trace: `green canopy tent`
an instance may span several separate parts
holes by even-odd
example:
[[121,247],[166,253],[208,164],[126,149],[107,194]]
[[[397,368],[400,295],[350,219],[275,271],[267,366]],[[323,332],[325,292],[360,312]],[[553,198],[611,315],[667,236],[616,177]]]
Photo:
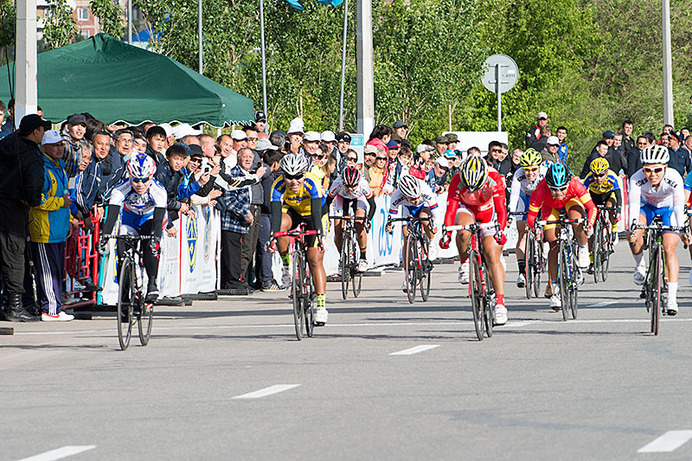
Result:
[[[205,122],[217,127],[254,121],[253,101],[199,74],[170,58],[124,43],[105,34],[98,34],[92,38],[38,55],[38,103],[44,111],[44,117],[55,122],[65,120],[69,114],[87,112],[107,124],[122,120],[133,124],[148,120],[157,123],[176,121],[194,124]],[[7,79],[8,69],[0,66],[0,99],[7,101],[11,98]],[[15,63],[10,63],[10,71]]]

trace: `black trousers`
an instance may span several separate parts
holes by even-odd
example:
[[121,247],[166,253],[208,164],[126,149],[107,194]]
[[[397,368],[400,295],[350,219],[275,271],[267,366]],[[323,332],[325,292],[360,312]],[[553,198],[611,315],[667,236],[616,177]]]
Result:
[[222,236],[221,287],[231,289],[248,287],[247,272],[250,260],[255,250],[258,238],[259,228],[260,211],[258,206],[253,205],[251,211],[254,217],[254,222],[246,234],[222,230]]
[[17,235],[3,230],[0,234],[0,270],[2,273],[3,281],[6,295],[20,294],[24,293],[25,257],[26,237]]

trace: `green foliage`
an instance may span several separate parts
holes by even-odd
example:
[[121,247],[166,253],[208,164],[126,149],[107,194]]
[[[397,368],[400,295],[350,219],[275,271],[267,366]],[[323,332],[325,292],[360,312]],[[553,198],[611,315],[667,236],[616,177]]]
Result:
[[49,49],[59,48],[72,42],[77,34],[77,28],[75,20],[72,15],[73,10],[68,4],[66,0],[47,0],[50,9],[50,13],[46,18],[44,33],[44,45]]
[[6,48],[12,47],[14,43],[16,26],[16,9],[13,0],[0,0],[0,65],[3,65],[7,62],[8,50],[10,55],[14,54]]
[[126,12],[121,8],[116,0],[90,0],[89,7],[94,16],[99,20],[101,31],[112,36],[119,39],[123,38],[126,34],[124,22],[127,18]]

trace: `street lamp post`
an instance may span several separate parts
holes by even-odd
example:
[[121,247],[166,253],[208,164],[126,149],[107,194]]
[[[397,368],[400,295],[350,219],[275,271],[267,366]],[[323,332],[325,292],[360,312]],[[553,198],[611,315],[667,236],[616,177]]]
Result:
[[672,78],[672,64],[671,41],[670,18],[670,5],[669,0],[662,0],[662,25],[663,69],[663,118],[664,124],[669,124],[674,126],[673,101]]

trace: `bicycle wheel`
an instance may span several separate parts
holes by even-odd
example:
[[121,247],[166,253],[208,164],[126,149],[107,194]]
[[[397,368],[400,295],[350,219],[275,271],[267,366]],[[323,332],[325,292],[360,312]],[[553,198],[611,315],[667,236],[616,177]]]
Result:
[[544,271],[543,254],[543,246],[541,240],[534,237],[532,237],[533,243],[533,268],[532,266],[533,274],[533,293],[536,298],[541,296],[540,290],[541,286],[541,275]]
[[[490,281],[486,278],[484,281],[486,288],[486,292],[482,299],[483,299],[483,316],[486,336],[491,337],[493,333],[494,320],[495,316],[494,310],[494,306],[492,302],[493,298],[493,290]],[[483,260],[482,267],[483,269],[482,274],[486,277],[489,272],[486,264]]]
[[478,262],[478,254],[475,250],[471,250],[469,253],[470,275],[469,273],[470,294],[472,305],[472,309],[474,325],[477,337],[479,341],[482,341],[484,337],[483,311],[483,296],[481,284],[480,268]]
[[351,236],[350,232],[345,231],[343,238],[340,263],[341,277],[341,287],[342,297],[345,301],[348,296],[348,288],[351,275],[351,265],[350,254]]
[[601,266],[602,262],[601,255],[603,250],[602,246],[603,240],[603,227],[604,225],[602,217],[601,218],[600,214],[596,221],[594,230],[593,243],[593,272],[594,282],[597,284],[601,276]]
[[578,289],[580,282],[580,270],[573,256],[577,254],[576,241],[572,247],[572,256],[570,259],[569,271],[570,275],[569,292],[570,309],[571,311],[572,319],[577,319],[578,311]]
[[406,253],[404,255],[404,267],[406,283],[407,296],[410,303],[413,303],[415,299],[415,295],[417,279],[417,256],[418,252],[417,250],[416,239],[412,237],[411,232],[406,238],[404,244],[407,249]]
[[292,299],[295,331],[297,339],[302,341],[303,335],[303,316],[304,318],[303,303],[304,298],[303,294],[304,268],[303,255],[300,250],[295,250],[291,258],[292,262]]
[[652,292],[653,296],[651,312],[651,331],[654,335],[658,335],[659,325],[659,320],[662,307],[662,286],[663,282],[662,277],[662,249],[661,245],[657,245],[655,254],[654,255],[654,268]]
[[358,264],[357,264],[359,249],[356,239],[352,239],[352,244],[351,249],[353,265],[352,268],[352,278],[351,282],[353,294],[355,298],[358,298],[361,292],[362,285],[363,273],[357,270]]
[[531,237],[531,232],[527,232],[526,238],[525,251],[524,253],[525,257],[525,290],[527,299],[530,299],[534,288],[534,270],[535,260],[534,247],[535,243],[532,236]]
[[565,244],[564,240],[560,240],[559,249],[559,265],[558,265],[560,288],[561,307],[563,318],[566,322],[568,320],[568,316],[570,297],[568,292],[569,288],[569,259],[570,257],[568,245]]
[[312,337],[314,328],[314,320],[315,300],[313,283],[311,273],[306,261],[304,261],[303,270],[303,307],[305,323],[305,330],[308,337]]
[[120,267],[119,280],[119,292],[117,306],[117,326],[119,343],[122,350],[126,350],[129,345],[131,337],[133,320],[133,305],[136,300],[136,291],[133,277],[134,273],[134,267],[131,259],[127,258],[122,263]]
[[613,252],[612,248],[613,246],[612,236],[612,232],[609,228],[610,222],[607,222],[602,235],[602,239],[600,259],[601,280],[604,282],[607,280],[608,274],[609,269],[610,257]]
[[420,262],[418,269],[421,298],[424,302],[428,300],[430,291],[432,263],[428,260],[429,251],[428,253],[429,244],[427,237],[423,237],[423,241],[420,244],[420,253],[418,259]]
[[140,342],[142,346],[146,346],[150,340],[152,325],[154,305],[151,303],[140,300],[139,305],[139,312],[137,316]]

